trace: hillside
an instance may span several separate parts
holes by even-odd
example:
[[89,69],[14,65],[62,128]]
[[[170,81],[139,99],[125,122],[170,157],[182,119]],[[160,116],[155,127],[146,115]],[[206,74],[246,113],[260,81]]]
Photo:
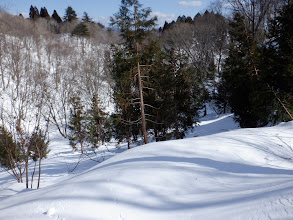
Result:
[[[211,116],[202,122],[202,126],[196,128],[190,138],[179,140],[154,143],[137,147],[119,154],[124,149],[123,145],[119,150],[109,146],[110,151],[101,152],[99,159],[112,157],[99,164],[88,159],[83,159],[73,173],[67,174],[67,168],[73,167],[80,155],[72,152],[65,141],[54,137],[50,145],[51,151],[48,159],[44,161],[44,169],[43,184],[40,190],[24,190],[16,183],[12,182],[3,170],[0,174],[1,191],[0,214],[1,219],[141,219],[269,219],[293,219],[293,165],[292,160],[293,122],[283,123],[277,126],[257,129],[238,129],[229,116],[215,118]],[[12,196],[4,196],[8,193]]]
[[46,8],[31,7],[28,20],[21,16],[11,15],[0,8],[0,219],[93,219],[158,220],[197,219],[201,220],[220,219],[293,219],[293,114],[293,43],[293,3],[289,1],[246,1],[245,5],[238,1],[230,1],[231,14],[222,13],[219,5],[193,17],[179,16],[176,22],[165,23],[164,28],[157,29],[155,11],[136,0],[122,0],[118,11],[111,16],[111,27],[107,29],[90,18],[85,11],[83,18],[78,17],[70,5],[63,19],[58,15],[50,17]]

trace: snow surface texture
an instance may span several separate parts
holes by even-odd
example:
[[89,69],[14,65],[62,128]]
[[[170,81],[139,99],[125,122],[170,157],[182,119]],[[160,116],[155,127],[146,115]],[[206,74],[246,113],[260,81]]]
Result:
[[78,220],[82,219],[154,220],[198,219],[202,220],[217,219],[239,219],[243,220],[252,219],[293,219],[293,122],[285,123],[273,127],[254,129],[240,129],[234,124],[230,115],[205,119],[200,127],[195,128],[194,133],[184,140],[179,140],[148,144],[131,149],[121,153],[104,151],[105,162],[98,164],[90,160],[82,162],[73,173],[67,175],[67,168],[72,167],[80,155],[71,152],[68,144],[61,139],[56,138],[52,140],[50,158],[44,161],[44,173],[40,190],[22,190],[23,185],[12,182],[4,171],[0,173],[0,219],[49,219]]

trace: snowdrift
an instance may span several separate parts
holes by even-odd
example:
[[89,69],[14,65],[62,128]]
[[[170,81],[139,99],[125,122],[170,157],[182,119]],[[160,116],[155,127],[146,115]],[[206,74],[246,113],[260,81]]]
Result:
[[69,176],[61,182],[38,190],[26,190],[0,201],[0,219],[61,219],[65,220],[96,219],[153,220],[201,219],[205,220],[212,219],[293,219],[293,122],[288,122],[274,127],[254,129],[241,129],[210,135],[198,137],[193,137],[181,140],[153,143],[132,149],[111,158],[81,173]]

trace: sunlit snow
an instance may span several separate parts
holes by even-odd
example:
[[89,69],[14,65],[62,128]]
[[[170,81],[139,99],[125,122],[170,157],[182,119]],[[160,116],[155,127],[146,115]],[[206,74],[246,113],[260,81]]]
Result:
[[[102,148],[96,156],[82,157],[77,152],[73,152],[67,141],[59,137],[57,133],[51,136],[51,151],[48,159],[44,160],[41,189],[37,190],[24,190],[25,184],[18,184],[4,171],[0,171],[0,219],[35,219],[92,220],[90,219],[159,220],[198,219],[202,220],[217,219],[239,219],[243,220],[252,219],[293,219],[293,122],[283,123],[277,126],[257,129],[241,129],[233,122],[232,115],[208,115],[187,139],[154,143],[136,147],[127,151],[123,145],[119,150],[110,144],[106,147]],[[72,171],[76,164],[81,159],[79,165]]]

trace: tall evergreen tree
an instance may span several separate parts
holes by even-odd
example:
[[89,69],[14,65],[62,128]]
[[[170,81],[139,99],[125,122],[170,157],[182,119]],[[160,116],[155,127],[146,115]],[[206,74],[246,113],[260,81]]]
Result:
[[69,125],[70,133],[69,138],[71,146],[75,149],[77,149],[76,145],[80,144],[81,153],[84,153],[84,143],[86,139],[86,122],[85,124],[86,116],[84,111],[84,107],[81,103],[80,97],[76,96],[75,96],[71,98],[71,104],[72,106],[70,110],[70,118]]
[[97,95],[95,95],[92,99],[91,107],[89,111],[88,110],[87,135],[87,141],[91,144],[93,148],[98,148],[100,143],[104,145],[105,141],[110,141],[111,135],[110,130],[109,132],[110,125],[107,117],[108,115],[100,106],[100,102]]
[[9,174],[11,174],[18,182],[22,182],[22,176],[24,172],[24,167],[23,169],[24,161],[24,157],[20,147],[19,143],[15,142],[11,133],[8,132],[4,127],[0,127],[0,166],[7,170]]
[[45,8],[41,8],[40,13],[40,17],[48,19],[50,19],[50,16],[46,8],[44,7]]
[[137,92],[135,91],[136,85],[134,79],[133,81],[134,76],[135,60],[127,53],[122,49],[124,48],[121,44],[121,48],[113,48],[113,52],[112,71],[113,79],[115,79],[115,85],[113,89],[113,93],[115,104],[116,110],[116,114],[111,116],[114,123],[114,128],[115,138],[119,140],[120,142],[124,140],[128,141],[128,148],[130,148],[131,139],[136,140],[137,135],[139,134],[139,130],[138,126],[139,122],[139,105],[133,101],[137,99]]
[[87,37],[91,36],[90,35],[90,33],[86,24],[84,23],[80,23],[78,24],[77,24],[75,28],[73,30],[71,34],[73,35],[71,36]]
[[267,95],[267,89],[264,83],[259,79],[260,59],[260,52],[256,42],[251,33],[248,33],[244,22],[244,17],[237,13],[236,12],[234,19],[231,23],[231,29],[230,33],[231,39],[231,43],[228,57],[225,62],[222,77],[223,82],[222,82],[228,95],[229,102],[232,112],[234,112],[236,121],[238,121],[242,127],[255,127],[267,125],[269,118],[269,111],[270,113],[269,105],[270,99],[266,99],[264,95]]
[[72,21],[77,19],[77,15],[75,11],[70,5],[66,10],[65,13],[64,18],[63,16],[64,21],[72,22]]
[[271,117],[275,122],[293,120],[293,87],[292,89],[293,81],[293,2],[288,0],[288,4],[283,7],[276,18],[272,20],[269,27],[268,42],[263,51],[262,62],[262,70],[260,73],[261,78],[267,85],[269,89],[269,92],[273,100],[271,108],[272,110]]
[[62,20],[58,14],[56,10],[55,9],[52,15],[52,17],[57,23],[61,23],[62,21]]
[[[153,71],[152,84],[154,88],[153,96],[149,97],[149,102],[156,108],[153,108],[153,115],[155,115],[155,123],[152,125],[154,129],[156,140],[164,140],[173,138],[176,139],[183,138],[188,129],[193,128],[194,123],[198,120],[198,110],[202,108],[202,99],[200,91],[199,82],[196,80],[193,66],[189,62],[187,56],[181,51],[177,51],[172,48],[165,48],[160,55],[156,57],[156,61],[152,68]],[[155,100],[152,103],[151,100]]]
[[36,8],[38,7],[33,7],[32,4],[30,8],[29,17],[32,19],[36,19],[40,17],[40,14],[38,9]]
[[92,17],[91,19],[86,11],[85,13],[84,11],[84,14],[82,18],[82,21],[86,23],[93,23]]
[[[146,39],[155,26],[156,17],[150,19],[151,10],[148,8],[143,9],[141,4],[136,0],[122,0],[120,9],[111,19],[111,25],[119,28],[122,37],[124,41],[124,43],[113,49],[114,53],[113,66],[114,67],[112,71],[113,77],[116,81],[116,85],[114,91],[115,100],[123,121],[127,124],[129,129],[135,123],[141,122],[141,128],[145,143],[149,142],[148,141],[147,137],[144,98],[143,91],[143,79],[141,68],[141,62],[144,52],[144,47],[147,47]],[[140,119],[132,117],[139,111],[140,113]],[[139,103],[140,108],[138,111],[136,103]],[[128,138],[129,141],[130,134],[127,134]],[[124,65],[120,62],[126,63]]]

